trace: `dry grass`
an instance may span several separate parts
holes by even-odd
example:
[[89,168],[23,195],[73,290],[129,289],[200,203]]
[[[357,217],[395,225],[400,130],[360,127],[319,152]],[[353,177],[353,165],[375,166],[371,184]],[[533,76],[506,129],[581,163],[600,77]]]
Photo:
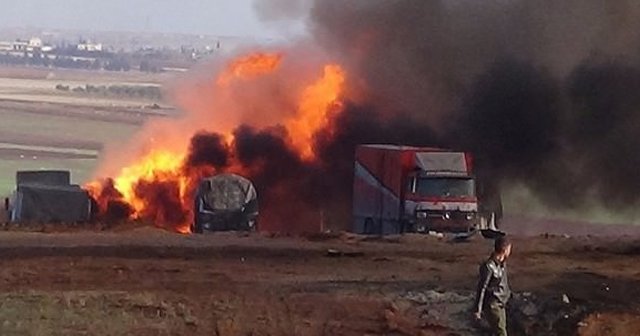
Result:
[[[140,126],[136,125],[96,120],[90,120],[72,116],[66,116],[39,114],[35,114],[5,110],[0,105],[0,134],[13,134],[17,143],[30,147],[29,134],[33,134],[33,140],[43,140],[32,145],[41,145],[44,140],[52,144],[87,144],[90,150],[96,151],[96,144],[112,145],[122,143],[131,137]],[[87,180],[98,163],[96,159],[67,159],[60,157],[48,157],[40,155],[31,155],[32,151],[25,151],[22,156],[15,154],[0,157],[0,195],[7,195],[15,186],[15,171],[20,170],[61,169],[70,170],[74,181],[79,184]],[[2,138],[3,142],[12,143],[11,139]],[[85,148],[72,148],[81,150]]]
[[190,329],[197,325],[197,321],[186,304],[181,302],[172,302],[147,292],[139,293],[131,293],[115,291],[84,291],[48,292],[29,291],[0,294],[0,334],[5,335],[148,335],[190,334]]

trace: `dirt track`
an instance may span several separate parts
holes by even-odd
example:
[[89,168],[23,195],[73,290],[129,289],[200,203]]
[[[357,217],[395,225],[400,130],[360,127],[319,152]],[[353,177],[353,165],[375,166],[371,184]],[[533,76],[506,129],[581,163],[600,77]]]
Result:
[[[422,292],[435,289],[443,292],[472,293],[478,263],[490,249],[490,242],[480,238],[464,243],[456,243],[427,236],[408,236],[369,241],[360,237],[342,235],[338,237],[276,238],[254,235],[246,237],[230,234],[183,236],[145,228],[123,232],[105,233],[87,232],[54,234],[9,232],[0,233],[0,279],[3,289],[0,313],[0,334],[60,334],[69,335],[122,334],[155,335],[191,334],[216,335],[361,335],[365,334],[408,335],[466,335],[463,329],[421,321],[419,310],[401,298],[408,292]],[[515,290],[558,299],[565,293],[573,304],[590,308],[572,327],[576,331],[580,322],[580,335],[640,335],[637,299],[640,295],[640,273],[636,267],[640,244],[633,237],[605,238],[538,236],[516,238],[515,254],[510,262],[510,279]],[[326,255],[327,249],[336,249],[346,255],[331,258]]]

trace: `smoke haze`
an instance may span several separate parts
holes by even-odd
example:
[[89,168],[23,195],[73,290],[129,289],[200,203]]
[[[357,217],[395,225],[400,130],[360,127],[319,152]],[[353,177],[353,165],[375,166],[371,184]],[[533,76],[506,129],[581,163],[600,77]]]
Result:
[[[633,1],[577,0],[563,1],[539,0],[485,1],[402,1],[374,0],[341,2],[316,0],[313,5],[309,26],[315,40],[349,69],[350,78],[358,80],[364,94],[357,103],[356,112],[349,110],[345,114],[390,115],[399,120],[406,119],[406,125],[422,122],[422,136],[408,136],[400,123],[384,131],[398,134],[393,140],[388,136],[368,136],[368,142],[387,141],[418,144],[438,144],[474,151],[483,174],[499,182],[525,184],[548,206],[574,209],[593,197],[613,209],[628,207],[638,201],[640,179],[633,173],[640,164],[640,143],[636,134],[640,121],[638,94],[640,62],[640,3]],[[361,120],[363,127],[376,129],[372,120]]]
[[[143,134],[146,138],[163,130],[164,140],[192,135],[190,146],[181,141],[169,141],[174,152],[186,154],[181,170],[197,175],[226,171],[242,173],[255,183],[260,199],[262,228],[272,231],[316,231],[319,226],[346,229],[350,221],[354,150],[360,143],[386,143],[422,146],[438,146],[474,152],[479,174],[489,185],[522,186],[548,208],[559,210],[578,209],[597,203],[611,210],[627,210],[639,201],[640,178],[633,174],[640,164],[640,141],[636,135],[640,122],[638,91],[640,84],[640,6],[633,1],[571,0],[560,3],[552,0],[436,1],[369,0],[296,2],[280,0],[255,2],[258,16],[268,21],[306,17],[310,37],[258,52],[278,60],[266,75],[229,83],[211,78],[226,78],[222,64],[205,65],[174,86],[174,97],[186,116],[169,124],[151,124]],[[288,121],[300,111],[299,99],[326,64],[338,64],[346,71],[346,83],[340,97],[340,113],[326,114],[326,127],[319,128],[310,141],[315,157],[306,160],[291,141],[293,129]],[[151,207],[148,217],[158,222],[181,220],[188,216],[177,192],[181,186],[165,182],[138,185],[135,192],[148,193],[161,208]],[[168,212],[165,207],[176,207],[184,211]],[[231,136],[233,143],[222,141]]]

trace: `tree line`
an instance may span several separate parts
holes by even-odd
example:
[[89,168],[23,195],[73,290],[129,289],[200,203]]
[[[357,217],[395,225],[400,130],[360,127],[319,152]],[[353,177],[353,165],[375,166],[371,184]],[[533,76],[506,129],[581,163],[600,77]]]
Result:
[[59,84],[54,88],[60,91],[77,93],[116,97],[127,97],[144,98],[156,100],[162,100],[162,91],[160,87],[154,86],[130,85],[93,85],[87,84],[84,86],[71,87],[67,85]]

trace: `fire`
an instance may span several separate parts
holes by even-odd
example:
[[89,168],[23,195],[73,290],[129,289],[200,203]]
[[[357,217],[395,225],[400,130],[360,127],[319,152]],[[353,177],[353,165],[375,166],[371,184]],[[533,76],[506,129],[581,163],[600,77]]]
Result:
[[278,53],[255,53],[237,59],[231,62],[227,67],[223,73],[219,75],[217,82],[218,85],[225,86],[235,79],[243,79],[247,80],[256,77],[273,72],[280,64],[283,56]]
[[297,114],[291,119],[287,121],[286,126],[292,141],[295,148],[297,148],[304,159],[314,159],[314,154],[312,146],[314,136],[318,130],[325,128],[328,124],[330,114],[340,108],[339,98],[342,92],[345,80],[345,74],[341,67],[337,65],[328,65],[324,67],[323,76],[315,83],[304,90],[299,104]]
[[151,181],[178,180],[180,188],[180,195],[183,197],[187,183],[187,179],[179,174],[184,155],[171,153],[166,151],[158,150],[150,153],[137,162],[130,166],[123,168],[118,176],[114,180],[114,186],[122,195],[124,200],[131,205],[135,212],[134,215],[138,215],[145,207],[145,200],[135,193],[135,185],[141,180]]
[[[234,141],[233,132],[223,125],[225,115],[236,111],[216,110],[216,121],[209,125],[202,119],[185,129],[181,129],[179,139],[183,139],[185,145],[196,132],[203,130],[219,134],[229,151],[229,162],[225,168],[212,168],[202,169],[188,166],[188,153],[182,153],[176,147],[175,138],[166,138],[155,139],[151,145],[152,150],[121,170],[112,180],[111,190],[107,196],[102,196],[105,185],[95,182],[89,183],[86,187],[97,201],[102,211],[105,211],[108,200],[118,194],[116,199],[129,205],[132,211],[131,217],[152,220],[159,226],[170,225],[179,232],[188,233],[190,229],[194,189],[201,177],[216,173],[221,169],[238,173],[247,172],[256,167],[243,167],[232,151]],[[287,103],[292,109],[291,113],[284,114],[280,111],[274,111],[273,118],[269,119],[273,126],[281,125],[286,129],[288,137],[286,141],[298,154],[301,159],[308,161],[315,159],[313,145],[315,133],[329,126],[331,117],[341,110],[340,98],[342,98],[346,75],[340,65],[330,64],[323,67],[318,78],[292,94]],[[249,82],[258,77],[276,75],[273,79],[277,81],[287,81],[289,77],[277,75],[283,59],[283,53],[256,53],[240,57],[228,63],[226,68],[217,75],[211,94],[233,90],[237,86],[237,90],[242,91],[244,82]],[[235,100],[238,105],[253,103]],[[176,202],[179,210],[175,211]],[[174,216],[177,211],[180,216]],[[106,197],[107,201],[99,197]]]
[[[117,194],[104,195],[105,186],[104,182],[92,181],[84,187],[97,201],[102,211],[108,207],[108,202],[114,200],[126,203],[131,208],[130,218],[134,219],[149,216],[162,221],[166,221],[168,216],[156,209],[158,205],[151,204],[150,196],[139,190],[140,186],[151,185],[161,185],[166,184],[177,196],[179,202],[184,205],[190,201],[189,188],[191,177],[182,172],[184,155],[162,150],[154,150],[129,166],[122,168],[118,176],[109,181]],[[185,218],[178,223],[169,223],[179,233],[190,233],[190,221]],[[158,192],[167,193],[166,189]],[[187,212],[191,211],[182,207]]]

